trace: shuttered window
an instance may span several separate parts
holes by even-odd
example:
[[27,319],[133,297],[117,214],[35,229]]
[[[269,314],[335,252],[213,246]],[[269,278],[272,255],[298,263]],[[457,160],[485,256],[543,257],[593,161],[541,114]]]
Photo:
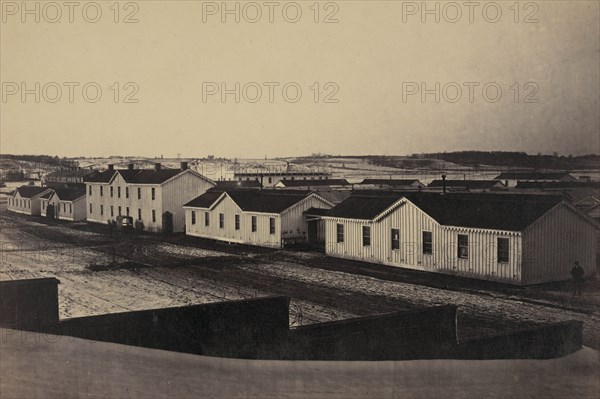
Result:
[[219,213],[219,228],[222,229],[224,228],[224,215],[223,213]]
[[256,216],[252,216],[251,219],[251,228],[252,232],[256,232],[257,230],[257,218]]
[[336,235],[337,243],[343,243],[344,241],[344,225],[338,223],[336,227]]
[[195,211],[191,211],[191,224],[194,225],[196,224],[196,213]]
[[432,233],[428,231],[423,231],[422,236],[423,246],[422,250],[424,255],[425,254],[432,254]]
[[114,187],[111,186],[110,189],[110,197],[113,197],[114,195]]
[[129,187],[126,187],[125,190],[125,197],[128,198],[129,198]]
[[121,210],[121,206],[118,206],[118,214],[120,217],[122,213]]
[[89,195],[92,195],[92,187],[90,184],[89,189]]
[[121,198],[121,188],[119,185],[117,188],[117,197],[120,198]]
[[151,199],[154,200],[155,200],[155,188],[153,188],[155,187],[151,188]]
[[[103,186],[100,186],[100,196],[103,196]],[[91,189],[91,186],[90,187]]]
[[497,240],[497,258],[499,263],[508,263],[509,261],[509,254],[510,250],[509,239],[500,237]]
[[400,233],[399,229],[391,229],[391,242],[392,250],[399,250],[400,248]]
[[138,200],[141,199],[141,189],[139,186],[137,189],[137,196]]
[[371,230],[370,226],[362,226],[362,236],[363,246],[370,246],[371,244]]
[[154,210],[152,210],[152,222],[155,223],[156,221],[156,211]]
[[204,218],[205,226],[209,226],[210,224],[210,216],[209,212],[205,212],[204,214]]
[[103,205],[100,205],[100,214],[102,217],[103,213]]
[[142,220],[142,212],[140,208],[138,208],[138,220]]
[[129,216],[130,214],[129,207],[126,207],[126,216]]
[[240,215],[236,214],[234,218],[234,224],[235,230],[240,230]]
[[469,239],[468,235],[460,234],[458,236],[458,248],[457,246],[458,254],[458,258],[464,259],[468,259],[469,257]]
[[111,205],[110,209],[111,217],[114,217],[114,206]]
[[90,214],[93,213],[93,207],[91,203],[89,205],[89,210]]

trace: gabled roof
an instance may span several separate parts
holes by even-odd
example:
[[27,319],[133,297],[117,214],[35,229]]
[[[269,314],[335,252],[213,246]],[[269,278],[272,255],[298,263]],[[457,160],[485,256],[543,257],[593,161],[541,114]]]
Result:
[[568,172],[545,172],[537,171],[539,172],[529,171],[516,171],[512,172],[503,172],[494,179],[501,180],[505,179],[512,180],[559,180],[566,177],[570,177],[574,179]]
[[446,180],[444,184],[444,181],[445,180],[434,180],[426,187],[433,188],[443,188],[445,183],[446,187],[452,187],[456,188],[459,187],[463,187],[467,189],[490,189],[499,186],[499,185],[504,186],[503,183],[497,180]]
[[47,187],[31,186],[26,185],[24,186],[18,187],[16,190],[22,198],[32,198],[37,196],[43,193],[48,190],[52,190]]
[[214,205],[222,196],[229,196],[238,206],[243,211],[265,213],[280,213],[315,193],[307,191],[294,190],[293,192],[285,192],[273,190],[227,190],[222,192],[214,191],[209,191],[186,204],[184,206],[203,208],[207,209]]
[[255,180],[247,181],[240,181],[233,180],[229,181],[216,181],[216,186],[211,189],[214,190],[221,190],[241,188],[254,188],[258,189],[262,188],[260,182]]
[[600,189],[600,182],[593,181],[589,182],[585,181],[562,181],[564,182],[556,181],[549,182],[535,181],[518,181],[516,187],[516,188],[521,189],[559,189],[588,188],[593,188]]
[[81,188],[77,187],[78,188],[58,188],[54,189],[54,193],[60,200],[65,201],[73,201],[77,199],[85,196],[86,194],[85,188]]
[[65,169],[67,170],[57,170],[50,173],[45,177],[46,180],[50,180],[59,178],[64,177],[84,177],[97,174],[99,172],[95,170],[87,169],[77,169],[71,170]]
[[399,203],[403,199],[410,201],[440,224],[450,226],[491,229],[509,231],[521,231],[562,201],[561,196],[508,194],[476,193],[447,193],[417,192],[391,193],[384,193],[367,195],[363,194],[352,196],[335,207],[329,212],[328,216],[333,217],[367,220],[373,220],[393,205]]
[[84,179],[85,182],[96,183],[94,182],[104,183],[108,183],[112,181],[116,173],[120,174],[126,183],[135,184],[161,184],[183,172],[181,169],[161,169],[157,170],[153,169],[123,169],[119,170],[108,170],[101,172],[94,176],[89,176]]
[[41,197],[40,195],[40,199],[49,199],[54,193],[54,191],[48,191],[48,192],[44,194]]
[[410,186],[416,183],[422,184],[418,179],[376,179],[368,178],[363,180],[360,184],[382,185],[393,186]]
[[287,187],[305,187],[311,186],[309,187],[318,186],[345,186],[351,184],[345,179],[333,179],[301,180],[297,180],[283,179],[277,183],[277,185],[281,184]]

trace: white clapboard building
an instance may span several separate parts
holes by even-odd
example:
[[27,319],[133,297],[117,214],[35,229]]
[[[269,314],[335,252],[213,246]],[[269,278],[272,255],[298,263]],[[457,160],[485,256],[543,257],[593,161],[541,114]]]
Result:
[[48,196],[52,193],[52,189],[45,187],[27,185],[19,187],[8,197],[7,204],[7,210],[13,212],[37,216],[41,214],[41,198],[44,196]]
[[109,169],[85,179],[87,199],[87,220],[91,222],[104,223],[115,220],[120,216],[129,216],[137,226],[141,226],[146,231],[171,233],[170,232],[184,232],[184,218],[183,205],[214,187],[215,183],[187,167],[187,163],[183,162],[180,169],[170,169],[162,168],[158,162],[153,169],[135,169],[133,164],[128,165],[127,169],[116,170],[109,165]]
[[58,219],[73,221],[81,221],[86,219],[86,194],[85,187],[68,187],[54,188],[51,193],[47,194],[41,198],[41,216]]
[[311,208],[330,208],[334,205],[313,192],[273,190],[212,190],[187,203],[184,207],[186,215],[186,235],[206,238],[229,242],[276,248],[281,248],[289,244],[308,243],[308,225],[304,212]]
[[594,220],[556,196],[479,193],[385,192],[362,192],[340,203],[325,214],[325,248],[327,255],[425,271],[458,275],[473,278],[522,285],[569,279],[574,262],[578,259],[588,275],[596,271],[596,233],[599,226]]

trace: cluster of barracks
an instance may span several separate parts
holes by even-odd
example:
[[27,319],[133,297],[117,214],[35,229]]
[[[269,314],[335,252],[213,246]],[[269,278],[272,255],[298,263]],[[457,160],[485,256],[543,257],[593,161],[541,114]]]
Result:
[[[146,231],[169,233],[182,232],[189,236],[242,244],[279,248],[297,245],[324,250],[328,256],[520,285],[535,284],[568,279],[574,262],[579,261],[588,276],[595,272],[599,223],[560,196],[526,194],[487,190],[476,192],[455,192],[448,190],[427,191],[413,181],[405,181],[401,189],[377,186],[378,180],[367,182],[373,186],[360,190],[346,190],[342,196],[333,188],[346,181],[316,174],[302,178],[280,178],[268,188],[247,177],[235,181],[213,182],[182,163],[179,169],[162,168],[159,163],[152,169],[136,169],[132,163],[124,169],[116,169],[110,164],[107,170],[89,173],[80,185],[53,187],[21,186],[8,197],[8,211],[72,221],[84,221],[107,224],[126,218],[133,221],[135,228]],[[329,190],[318,190],[326,185]]]

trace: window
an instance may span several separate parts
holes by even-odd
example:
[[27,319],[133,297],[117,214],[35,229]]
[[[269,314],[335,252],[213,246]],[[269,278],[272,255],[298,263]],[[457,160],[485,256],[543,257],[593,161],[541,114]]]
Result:
[[362,236],[363,246],[370,246],[371,244],[371,230],[370,226],[362,226]]
[[114,188],[112,185],[110,188],[110,197],[113,197],[114,195]]
[[500,236],[497,240],[497,258],[499,263],[508,263],[509,261],[509,250],[510,248],[509,243],[509,239],[507,238],[501,238]]
[[256,232],[257,230],[257,218],[256,216],[252,216],[251,219],[251,230],[252,232]]
[[269,220],[269,230],[271,235],[274,235],[275,233],[276,228],[275,227],[275,218],[271,217]]
[[195,211],[191,211],[191,223],[192,225],[196,224],[196,213]]
[[111,217],[114,217],[114,206],[111,205],[110,209]]
[[92,195],[92,187],[90,184],[89,189],[89,195]]
[[155,188],[153,188],[155,187],[151,188],[151,199],[154,200],[155,200]]
[[[100,186],[100,196],[103,196],[103,186]],[[91,189],[91,186],[90,187]]]
[[222,229],[224,228],[224,215],[223,213],[219,213],[219,228]]
[[469,257],[469,242],[468,235],[460,234],[458,236],[458,258],[464,259],[468,259]]
[[126,187],[125,190],[125,194],[126,198],[129,198],[129,187]]
[[240,215],[236,214],[234,218],[235,231],[236,230],[240,230]]
[[91,215],[93,212],[93,207],[91,203],[89,205],[89,211]]
[[391,228],[391,238],[392,250],[400,250],[400,230],[398,229],[393,228],[392,230]]
[[422,233],[423,249],[422,247],[423,254],[432,254],[432,233],[428,231],[423,231]]
[[268,183],[272,183],[272,179],[270,176],[268,179]]
[[121,188],[119,185],[117,188],[117,197],[120,198],[121,196]]
[[130,216],[129,207],[126,207],[126,216]]
[[100,214],[102,217],[103,213],[103,205],[100,205]]
[[138,208],[138,220],[141,220],[142,218],[142,213],[140,208]]
[[205,212],[204,214],[204,218],[205,226],[209,226],[210,224],[210,216],[209,212]]
[[66,203],[63,203],[63,212],[67,213],[66,212]]
[[336,228],[337,238],[337,243],[343,243],[344,241],[344,225],[342,224],[337,224]]
[[137,189],[137,198],[140,199],[141,199],[141,189],[139,186]]
[[152,210],[152,222],[155,223],[156,221],[156,211],[154,210]]
[[122,213],[121,210],[121,206],[118,206],[118,214],[120,217]]

